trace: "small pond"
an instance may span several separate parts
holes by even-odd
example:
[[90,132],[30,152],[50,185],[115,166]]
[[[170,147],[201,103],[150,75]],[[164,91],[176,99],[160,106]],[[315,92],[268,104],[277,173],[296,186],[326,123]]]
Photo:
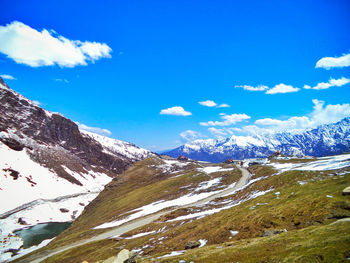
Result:
[[72,223],[73,222],[50,222],[48,223],[44,223],[38,224],[34,226],[16,231],[15,232],[17,235],[21,237],[24,243],[23,248],[25,249],[30,247],[36,245],[40,244],[43,240],[50,239],[54,238],[55,237],[69,227]]

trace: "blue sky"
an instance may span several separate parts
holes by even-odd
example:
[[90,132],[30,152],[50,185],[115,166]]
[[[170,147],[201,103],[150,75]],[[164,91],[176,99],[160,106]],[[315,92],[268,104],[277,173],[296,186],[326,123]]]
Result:
[[[232,135],[245,135],[266,130],[284,130],[309,128],[350,115],[350,59],[348,55],[350,51],[350,1],[275,1],[51,1],[29,1],[1,0],[2,12],[0,20],[0,75],[10,75],[16,79],[5,79],[11,88],[40,103],[43,108],[60,113],[73,120],[87,126],[109,130],[112,137],[128,141],[156,151],[173,148],[191,139],[225,137]],[[65,47],[74,53],[65,52]],[[231,107],[218,107],[227,104]]]

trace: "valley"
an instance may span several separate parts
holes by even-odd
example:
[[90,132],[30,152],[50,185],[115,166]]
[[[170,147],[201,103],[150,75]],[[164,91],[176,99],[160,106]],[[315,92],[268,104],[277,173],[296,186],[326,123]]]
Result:
[[[154,213],[146,211],[149,213],[139,218],[130,221],[126,221],[119,226],[114,228],[112,226],[108,227],[114,229],[111,230],[88,239],[77,242],[63,248],[54,249],[54,252],[48,253],[46,250],[43,256],[39,253],[27,259],[31,262],[40,262],[47,258],[51,257],[55,255],[71,249],[77,247],[93,242],[117,237],[149,224],[154,221],[167,214],[177,210],[178,209],[183,209],[195,206],[199,206],[235,192],[239,189],[245,186],[249,178],[249,172],[243,168],[238,168],[242,172],[242,176],[237,183],[232,187],[219,191],[214,191],[214,193],[208,192],[209,196],[190,203],[185,205],[177,204],[179,205],[170,205],[168,209],[166,206],[164,211]],[[171,208],[175,206],[177,208]]]
[[[115,256],[120,250],[125,248],[138,252],[137,262],[180,262],[216,262],[218,256],[225,262],[244,259],[242,262],[279,261],[283,258],[296,262],[317,262],[318,257],[324,258],[325,262],[337,261],[346,258],[348,248],[350,205],[348,197],[342,194],[343,189],[350,184],[349,177],[350,171],[349,154],[310,160],[297,159],[286,162],[282,160],[275,160],[266,165],[253,165],[248,168],[250,175],[246,182],[246,173],[230,165],[205,163],[169,161],[153,157],[137,163],[121,176],[121,185],[126,184],[120,189],[129,188],[128,194],[129,202],[120,197],[118,191],[113,191],[113,182],[91,203],[91,207],[76,220],[73,225],[42,249],[18,262],[81,262],[101,262]],[[185,186],[190,186],[194,194],[198,188],[206,193],[222,191],[196,202],[177,206],[173,208],[164,206],[162,211],[150,210],[149,214],[142,214],[139,218],[133,217],[145,205],[166,203],[168,198],[175,200],[182,196],[188,196]],[[128,180],[146,174],[151,183],[147,185],[139,185],[137,180]],[[191,241],[202,242],[200,248],[186,250],[185,246]],[[137,199],[141,203],[137,205],[129,201],[141,194],[146,197],[152,197],[148,201]],[[165,196],[157,191],[159,180],[163,181],[162,186],[168,185]],[[331,242],[326,243],[324,236],[330,231],[335,231]],[[206,171],[224,171],[194,176],[197,172],[205,170],[207,166]],[[307,234],[313,245],[305,245],[303,237]],[[290,251],[298,251],[298,246],[303,256],[299,258]],[[225,185],[215,184],[217,178],[226,181]],[[235,188],[224,190],[235,182]],[[147,194],[152,187],[154,195]],[[153,176],[159,177],[157,181],[152,181]],[[228,173],[229,166],[235,168]],[[167,162],[172,164],[164,169]],[[100,215],[107,213],[103,220]],[[311,171],[309,167],[319,167]],[[257,255],[255,250],[262,251]]]

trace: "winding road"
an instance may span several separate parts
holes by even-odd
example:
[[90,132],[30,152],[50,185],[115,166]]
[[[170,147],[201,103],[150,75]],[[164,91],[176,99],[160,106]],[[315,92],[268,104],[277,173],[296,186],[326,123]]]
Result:
[[49,251],[40,252],[24,259],[19,258],[16,262],[23,263],[38,263],[48,258],[65,251],[91,242],[106,239],[124,234],[125,233],[150,223],[162,216],[166,214],[181,208],[185,208],[193,206],[197,206],[211,201],[217,198],[232,194],[237,190],[244,186],[248,181],[250,174],[246,168],[238,167],[242,173],[240,180],[236,183],[234,187],[227,189],[193,203],[182,206],[178,206],[149,215],[139,218],[116,227],[108,231],[86,240],[79,241],[75,243]]

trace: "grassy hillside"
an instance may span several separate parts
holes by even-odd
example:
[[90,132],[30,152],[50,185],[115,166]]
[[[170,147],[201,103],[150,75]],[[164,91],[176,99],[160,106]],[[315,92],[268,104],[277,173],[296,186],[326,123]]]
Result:
[[[232,195],[223,197],[199,207],[182,208],[165,215],[156,221],[128,233],[119,238],[93,242],[67,251],[54,256],[44,262],[98,262],[117,254],[123,248],[139,250],[139,262],[178,262],[182,260],[197,262],[344,262],[350,255],[350,222],[345,220],[350,217],[350,196],[342,196],[342,190],[350,184],[350,168],[326,171],[297,171],[293,170],[281,173],[269,166],[255,165],[248,168],[252,174],[249,185]],[[190,185],[194,186],[213,177],[223,177],[222,183],[227,184],[237,181],[240,176],[239,170],[212,174],[198,173],[198,163],[191,163],[179,173],[158,173],[154,163],[162,161],[154,157],[139,163],[128,171],[117,181],[110,184],[69,229],[59,236],[57,240],[43,249],[51,249],[94,234],[99,231],[91,231],[91,227],[118,217],[121,214],[156,200],[171,199],[187,193]],[[206,240],[206,246],[184,251],[186,244],[190,241]],[[173,251],[182,251],[182,255],[171,257],[161,257]],[[205,213],[208,211],[218,211],[203,217],[193,217],[193,214]],[[142,237],[127,239],[133,235],[147,232],[153,233]],[[281,234],[264,236],[274,231]]]
[[[221,172],[217,172],[208,174],[199,170],[208,166],[213,167],[219,165],[215,164],[192,162],[177,162],[173,160],[162,159],[158,157],[152,157],[135,164],[108,185],[105,188],[96,199],[92,201],[77,220],[73,223],[71,227],[57,237],[50,245],[39,251],[56,248],[79,241],[109,230],[105,229],[94,230],[93,228],[106,222],[124,218],[133,210],[148,204],[162,200],[171,200],[192,192],[199,184],[215,178],[221,178],[220,183],[213,188],[221,188],[231,184],[238,180],[241,176],[241,172],[231,164],[221,164],[220,167],[229,171]],[[208,191],[213,189],[200,191],[197,193]]]

